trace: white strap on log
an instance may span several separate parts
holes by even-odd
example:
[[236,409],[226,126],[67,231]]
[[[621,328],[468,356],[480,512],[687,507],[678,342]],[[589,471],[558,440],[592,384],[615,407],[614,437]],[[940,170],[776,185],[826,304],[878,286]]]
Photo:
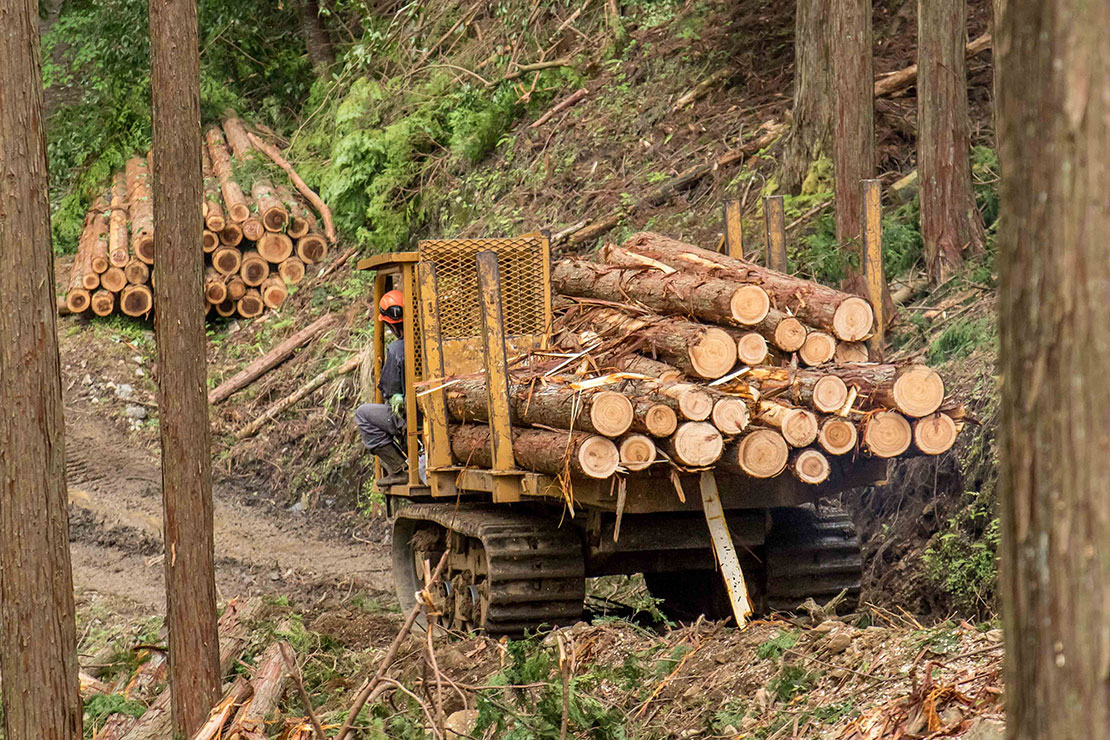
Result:
[[727,524],[719,496],[715,473],[711,471],[703,471],[700,476],[700,491],[705,515],[715,555],[719,563],[738,628],[745,628],[752,609],[743,573]]

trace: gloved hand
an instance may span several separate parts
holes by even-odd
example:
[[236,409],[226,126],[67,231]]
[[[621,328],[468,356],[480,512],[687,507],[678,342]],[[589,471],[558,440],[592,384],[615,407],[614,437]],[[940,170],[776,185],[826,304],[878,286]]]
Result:
[[404,395],[399,393],[390,397],[389,404],[394,415],[403,418],[404,414]]

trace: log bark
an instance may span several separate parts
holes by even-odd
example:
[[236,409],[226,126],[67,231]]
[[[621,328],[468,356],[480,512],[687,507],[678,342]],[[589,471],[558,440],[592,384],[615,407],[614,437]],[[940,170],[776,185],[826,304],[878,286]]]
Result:
[[613,361],[614,368],[620,371],[648,376],[662,380],[673,381],[681,381],[684,377],[684,373],[672,365],[634,353],[627,353]]
[[167,614],[173,732],[188,737],[203,724],[220,693],[214,552],[210,430],[206,394],[206,335],[203,290],[204,256],[197,248],[202,239],[203,217],[198,205],[204,201],[201,154],[199,43],[197,4],[189,0],[163,0],[149,4],[155,213],[154,232],[158,256],[154,264],[153,284],[157,292],[154,308],[159,362],[159,423],[161,444]]
[[689,468],[702,468],[711,465],[721,458],[724,447],[723,439],[720,431],[709,422],[683,422],[673,435],[662,442],[664,447],[674,463]]
[[645,470],[651,466],[657,460],[657,450],[655,444],[649,437],[638,434],[633,434],[625,437],[620,441],[619,452],[621,466],[630,472],[637,472]]
[[666,405],[678,414],[682,419],[692,421],[703,421],[710,418],[715,400],[713,396],[707,389],[693,384],[662,380],[629,380],[623,382],[619,389],[629,397],[648,400]]
[[29,0],[0,0],[0,97],[0,242],[4,263],[0,276],[0,452],[0,665],[4,736],[10,740],[79,740],[83,735],[79,688],[72,574],[69,551],[63,408],[56,326],[54,260],[51,238],[40,50],[38,4]]
[[817,439],[819,428],[816,416],[810,411],[773,401],[761,401],[754,416],[755,421],[764,426],[776,428],[789,445],[799,448],[805,447],[813,443]]
[[624,245],[623,249],[654,259],[681,270],[691,270],[723,279],[758,285],[768,293],[775,308],[789,312],[809,325],[829,332],[843,341],[860,341],[872,333],[874,315],[870,305],[861,298],[806,280],[774,271],[757,265],[648,232],[633,235]]
[[736,363],[736,343],[729,334],[721,329],[680,319],[650,315],[633,315],[610,307],[578,305],[565,322],[579,328],[588,328],[600,335],[611,337],[625,337],[641,346],[646,351],[659,356],[687,374],[706,379],[715,379],[729,372]]
[[133,317],[146,317],[153,307],[153,295],[149,287],[145,285],[130,284],[121,291],[120,298],[120,310],[126,315]]
[[109,228],[109,262],[112,267],[124,268],[131,259],[129,240],[129,209],[127,197],[126,175],[122,172],[117,172],[113,180],[110,205]]
[[250,385],[256,380],[284,362],[297,350],[315,339],[323,333],[337,324],[339,318],[334,314],[326,314],[293,334],[262,356],[234,375],[223,382],[209,393],[208,400],[210,405],[218,404]]
[[557,262],[552,273],[552,288],[560,294],[619,302],[633,302],[660,314],[693,317],[710,323],[748,325],[763,321],[771,304],[765,292],[757,286],[732,283],[724,280],[708,279],[698,274],[676,271],[667,274],[648,268],[623,269],[577,259]]
[[965,52],[967,25],[966,0],[918,0],[918,51],[917,98],[918,116],[917,159],[920,178],[920,217],[925,259],[930,278],[937,284],[944,281],[963,264],[965,254],[980,252],[985,241],[984,229],[972,189],[970,159],[970,129]]
[[252,697],[240,708],[226,734],[229,740],[266,740],[266,718],[275,711],[282,697],[289,686],[292,678],[282,652],[282,646],[287,644],[279,641],[269,645],[259,657],[251,677]]
[[296,257],[291,257],[278,264],[278,272],[283,279],[290,285],[295,285],[301,282],[305,276],[306,269],[303,261]]
[[125,174],[129,207],[131,254],[148,264],[152,264],[154,257],[154,219],[149,168],[145,158],[135,157],[128,160],[125,165]]
[[793,454],[790,461],[790,468],[795,478],[804,483],[811,485],[817,485],[826,481],[830,475],[831,467],[828,459],[819,451],[812,449],[802,449]]
[[[618,449],[612,441],[604,437],[583,432],[568,432],[513,428],[513,453],[518,467],[554,476],[561,476],[568,472],[573,477],[584,477],[606,479],[616,472],[620,462]],[[463,424],[450,427],[450,437],[452,453],[459,464],[490,469],[493,465],[490,443],[490,432],[488,426],[482,425]]]
[[[253,288],[261,286],[268,276],[270,270],[269,263],[256,251],[250,250],[242,253],[238,273],[240,277],[247,286]],[[217,270],[223,271],[220,265],[216,265]]]
[[938,455],[946,452],[954,446],[958,433],[958,428],[954,420],[945,413],[939,412],[913,422],[913,433],[914,445],[919,452],[928,455]]
[[[616,438],[628,431],[634,421],[634,409],[629,399],[620,393],[604,389],[577,391],[568,386],[555,384],[510,383],[510,409],[514,423],[577,430]],[[480,375],[470,378],[458,379],[446,389],[447,407],[451,416],[459,422],[488,421],[488,396],[485,378]]]
[[[832,10],[831,24],[832,80],[835,93],[835,115],[833,147],[836,236],[843,248],[859,253],[862,203],[859,181],[875,177],[874,88],[872,24],[872,0],[831,0]],[[851,341],[860,337],[838,337]]]
[[632,400],[634,415],[631,431],[656,437],[669,437],[677,428],[678,420],[676,412],[666,404],[650,399],[637,398]]
[[341,364],[319,374],[292,394],[274,403],[259,417],[246,425],[235,433],[236,439],[243,439],[252,435],[283,412],[313,392],[326,382],[336,377],[350,372],[359,367],[361,356],[357,354]]
[[[253,134],[247,134],[251,142],[259,151],[265,154],[287,173],[294,186],[317,211],[320,215],[324,223],[325,234],[328,242],[334,244],[337,239],[337,234],[330,209],[316,193],[308,186],[276,148]],[[326,243],[324,247],[326,255]]]
[[218,234],[228,225],[221,201],[220,184],[212,165],[212,160],[207,145],[202,147],[202,170],[204,178],[205,216],[205,225],[208,230]]
[[789,459],[789,447],[779,432],[773,429],[752,427],[727,445],[718,464],[719,469],[761,479],[775,477],[784,471]]
[[910,417],[922,417],[934,413],[943,404],[945,389],[943,380],[936,371],[923,365],[902,365],[861,363],[845,365],[832,365],[822,368],[824,372],[838,376],[849,386],[857,389],[856,407],[866,409],[895,409]]
[[[874,86],[874,97],[893,96],[909,88],[918,80],[918,65],[914,64],[899,70],[884,75],[877,79]],[[966,57],[971,58],[992,48],[992,34],[988,32],[968,42],[965,48]]]
[[862,436],[863,448],[876,457],[885,458],[896,457],[906,452],[912,441],[912,432],[910,424],[904,416],[896,411],[877,411],[866,416],[862,424]]
[[214,172],[220,187],[227,216],[234,222],[240,224],[250,218],[250,208],[246,198],[240,186],[234,179],[231,166],[230,157],[223,134],[218,126],[213,126],[206,133],[206,141]]
[[793,112],[791,128],[783,143],[783,165],[782,184],[790,192],[803,191],[803,184],[812,164],[821,157],[831,155],[834,111],[835,102],[832,74],[830,15],[832,0],[798,0],[795,14]]
[[266,279],[260,288],[263,302],[266,307],[272,309],[276,309],[280,308],[288,297],[288,290],[284,282],[280,276],[274,275]]
[[224,726],[240,706],[250,700],[253,690],[251,683],[239,675],[227,690],[221,700],[210,712],[209,716],[202,727],[194,734],[191,740],[214,740],[221,736]]
[[858,433],[856,425],[849,420],[838,417],[827,417],[821,421],[817,442],[824,451],[833,455],[843,455],[855,451],[858,440]]
[[270,263],[279,264],[292,256],[294,246],[292,240],[285,234],[281,233],[267,232],[258,241],[256,247],[259,254]]

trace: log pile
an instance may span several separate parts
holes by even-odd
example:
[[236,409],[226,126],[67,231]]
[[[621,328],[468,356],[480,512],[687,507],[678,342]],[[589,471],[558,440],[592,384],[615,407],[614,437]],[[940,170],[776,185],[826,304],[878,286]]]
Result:
[[[283,182],[274,181],[262,164],[274,149],[247,131],[240,119],[229,115],[221,125],[206,130],[202,152],[205,197],[200,209],[204,219],[203,242],[197,246],[205,253],[204,299],[209,316],[253,318],[282,305],[293,286],[304,278],[308,266],[326,259],[330,240],[319,229],[316,215],[305,201],[322,207],[321,219],[330,226],[328,210],[300,179],[291,180],[297,195]],[[155,253],[153,226],[152,175],[148,156],[129,159],[123,172],[116,173],[109,190],[95,200],[85,220],[65,300],[67,311],[104,316],[117,312],[134,317],[148,317],[154,304],[151,276]]]
[[[509,396],[516,466],[553,476],[604,479],[616,474],[658,475],[715,468],[729,474],[763,479],[786,475],[810,486],[845,476],[859,459],[941,454],[951,448],[963,423],[963,407],[946,398],[942,377],[924,365],[868,362],[864,342],[872,334],[874,317],[870,304],[857,296],[651,233],[641,233],[620,246],[608,245],[592,260],[573,258],[554,263],[552,274],[556,311],[556,349],[517,365],[510,372]],[[443,387],[452,453],[457,465],[492,467],[485,374],[428,381],[424,389]]]

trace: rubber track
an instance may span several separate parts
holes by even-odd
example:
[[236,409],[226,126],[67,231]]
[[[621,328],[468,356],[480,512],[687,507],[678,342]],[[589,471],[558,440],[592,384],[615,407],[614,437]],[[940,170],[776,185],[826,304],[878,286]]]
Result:
[[766,550],[768,606],[774,610],[794,610],[806,599],[811,597],[822,606],[846,588],[849,593],[843,607],[852,608],[858,603],[862,573],[862,560],[859,541],[853,522],[844,512],[825,508],[816,512],[811,506],[791,509],[778,509],[773,512],[773,527],[767,541]]
[[484,629],[491,634],[520,635],[526,630],[535,630],[542,625],[563,626],[575,623],[582,617],[585,588],[584,554],[579,533],[572,526],[558,527],[555,521],[541,516],[513,512],[502,506],[457,506],[453,504],[412,504],[397,512],[398,518],[433,522],[445,528],[479,540],[484,547],[488,569],[489,601]]

